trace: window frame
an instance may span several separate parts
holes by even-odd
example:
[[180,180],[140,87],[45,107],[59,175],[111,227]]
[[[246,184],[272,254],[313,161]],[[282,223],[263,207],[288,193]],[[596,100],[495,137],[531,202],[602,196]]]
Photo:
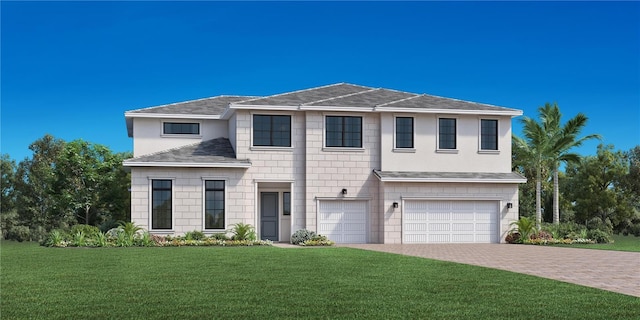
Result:
[[[202,121],[188,121],[166,120],[162,120],[161,123],[161,129],[160,127],[162,137],[171,137],[192,138],[198,138],[202,137]],[[197,124],[198,128],[198,133],[165,133],[165,124]]]
[[[458,125],[459,121],[458,117],[446,116],[437,116],[437,129],[436,138],[437,148],[437,152],[448,153],[458,153]],[[440,121],[445,119],[454,120],[455,125],[454,129],[455,131],[453,135],[454,141],[454,148],[443,148],[441,145],[441,123]]]
[[[394,151],[399,152],[408,152],[415,151],[416,133],[416,120],[415,116],[398,115],[393,117],[393,125],[394,129],[393,140],[393,147]],[[411,147],[402,147],[398,146],[398,136],[399,138],[398,129],[398,119],[403,118],[411,119]]]
[[[357,151],[364,150],[364,125],[365,117],[361,115],[345,114],[323,114],[323,148],[331,150],[340,150],[349,151],[347,150]],[[329,146],[327,134],[328,128],[327,122],[329,118],[360,118],[360,135],[359,139],[360,145],[358,146],[344,146],[344,133],[345,125],[343,121],[342,128],[342,146]]]
[[[289,113],[280,113],[276,112],[264,113],[255,113],[251,112],[250,115],[251,130],[250,131],[251,149],[253,150],[266,149],[271,150],[278,149],[282,149],[287,150],[292,149],[294,145],[293,139],[294,116]],[[278,116],[284,116],[289,118],[289,146],[265,145],[255,145],[255,116],[267,116],[271,117]],[[269,132],[273,133],[272,128]],[[273,117],[270,122],[272,123]]]
[[[291,216],[291,192],[289,191],[283,191],[282,194],[282,215],[285,216]],[[286,195],[288,195],[288,200],[287,202]]]
[[[175,208],[175,178],[157,177],[148,177],[149,183],[149,231],[166,232],[173,232],[175,224],[175,214],[174,216]],[[154,181],[170,181],[170,202],[171,200],[170,208],[170,212],[171,218],[169,219],[171,224],[170,228],[154,228],[154,191],[156,190],[154,186]]]
[[[500,141],[499,137],[500,127],[500,123],[499,119],[495,118],[480,118],[478,126],[478,149],[480,153],[499,153],[500,149]],[[496,149],[484,149],[483,146],[483,121],[495,121],[495,139]]]
[[[212,233],[224,231],[226,230],[227,222],[228,218],[227,211],[228,179],[224,178],[216,177],[202,177],[202,228],[203,232],[208,233]],[[215,181],[223,183],[223,200],[222,198],[223,206],[223,220],[221,228],[207,228],[206,222],[207,214],[207,191],[221,191],[219,190],[207,190],[207,181]]]

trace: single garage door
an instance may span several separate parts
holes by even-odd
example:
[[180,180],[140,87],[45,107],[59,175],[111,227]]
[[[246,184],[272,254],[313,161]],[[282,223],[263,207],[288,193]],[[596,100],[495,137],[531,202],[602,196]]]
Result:
[[403,243],[497,243],[499,238],[499,230],[498,226],[499,216],[498,201],[470,201],[458,200],[452,201],[412,200],[404,202],[403,221]]
[[318,225],[318,233],[326,236],[331,240],[337,243],[366,243],[368,206],[367,201],[353,200],[322,200],[319,202]]

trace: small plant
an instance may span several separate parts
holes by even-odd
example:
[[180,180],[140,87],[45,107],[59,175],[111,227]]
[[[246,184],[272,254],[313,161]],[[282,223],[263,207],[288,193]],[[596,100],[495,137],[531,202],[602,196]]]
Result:
[[209,236],[210,239],[219,240],[229,240],[228,235],[227,237],[226,233],[214,233]]
[[250,241],[256,240],[256,235],[255,230],[253,226],[249,224],[239,223],[237,223],[232,226],[231,232],[233,233],[232,240],[252,240]]
[[150,232],[144,232],[141,237],[135,239],[136,246],[137,245],[147,247],[151,247],[156,245],[155,241],[149,233]]
[[510,244],[522,243],[522,239],[519,232],[514,231],[510,231],[505,238],[505,242],[509,243]]
[[304,246],[332,246],[336,243],[327,238],[326,236],[322,235],[315,235],[309,240],[299,243],[299,245]]
[[535,233],[536,229],[535,228],[535,223],[534,219],[529,218],[525,217],[520,217],[520,219],[511,223],[510,226],[515,226],[522,239],[529,239],[531,235]]
[[185,240],[203,240],[206,238],[205,234],[201,231],[190,231],[185,234]]
[[97,234],[101,232],[99,228],[94,226],[82,224],[78,224],[71,227],[70,234],[73,235],[81,231],[87,239],[88,238],[94,238]]
[[72,244],[75,246],[79,247],[86,246],[86,240],[84,232],[81,230],[79,230],[72,234]]
[[94,245],[100,247],[105,247],[109,246],[109,243],[106,235],[104,234],[106,233],[98,232],[94,237]]
[[66,246],[65,238],[65,234],[61,231],[56,229],[51,231],[46,239],[44,240],[43,245],[48,246],[58,247],[62,247]]
[[294,232],[294,233],[291,237],[291,244],[297,245],[306,241],[313,239],[316,235],[315,231],[311,231],[306,229],[301,229]]

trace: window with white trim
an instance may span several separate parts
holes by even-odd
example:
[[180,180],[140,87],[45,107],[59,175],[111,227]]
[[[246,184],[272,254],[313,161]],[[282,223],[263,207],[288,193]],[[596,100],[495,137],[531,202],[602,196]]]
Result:
[[179,135],[200,135],[200,123],[167,122],[163,122],[163,134],[168,135],[172,134]]
[[414,148],[414,117],[395,117],[395,148]]
[[205,206],[204,210],[205,218],[205,229],[225,229],[225,180],[204,180],[205,188],[205,200],[204,198]]
[[253,146],[291,147],[291,115],[269,115],[253,114]]
[[453,150],[457,148],[456,125],[456,118],[438,118],[438,149],[449,149]]
[[325,147],[331,147],[362,148],[362,117],[356,116],[325,116]]
[[152,182],[152,210],[151,221],[152,229],[172,229],[172,180],[153,179]]
[[492,119],[481,119],[480,140],[480,150],[498,150],[498,120]]
[[283,215],[291,215],[291,193],[289,192],[283,192],[283,198],[282,196],[283,202]]

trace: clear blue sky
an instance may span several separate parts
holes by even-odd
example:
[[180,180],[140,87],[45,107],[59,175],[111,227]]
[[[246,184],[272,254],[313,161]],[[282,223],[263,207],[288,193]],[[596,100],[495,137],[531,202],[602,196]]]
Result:
[[[558,102],[565,120],[581,111],[591,118],[583,134],[598,133],[618,150],[628,150],[640,143],[640,2],[416,2],[398,3],[374,2],[285,2],[281,3],[171,2],[13,2],[1,1],[1,151],[18,161],[31,154],[27,145],[47,133],[68,141],[79,138],[108,146],[115,151],[131,151],[132,141],[127,136],[123,112],[133,109],[224,94],[267,95],[339,82],[425,93],[521,109],[527,116],[536,117],[538,107],[547,102]],[[583,154],[594,154],[598,141],[577,150]],[[514,133],[521,133],[517,117],[514,121]]]

